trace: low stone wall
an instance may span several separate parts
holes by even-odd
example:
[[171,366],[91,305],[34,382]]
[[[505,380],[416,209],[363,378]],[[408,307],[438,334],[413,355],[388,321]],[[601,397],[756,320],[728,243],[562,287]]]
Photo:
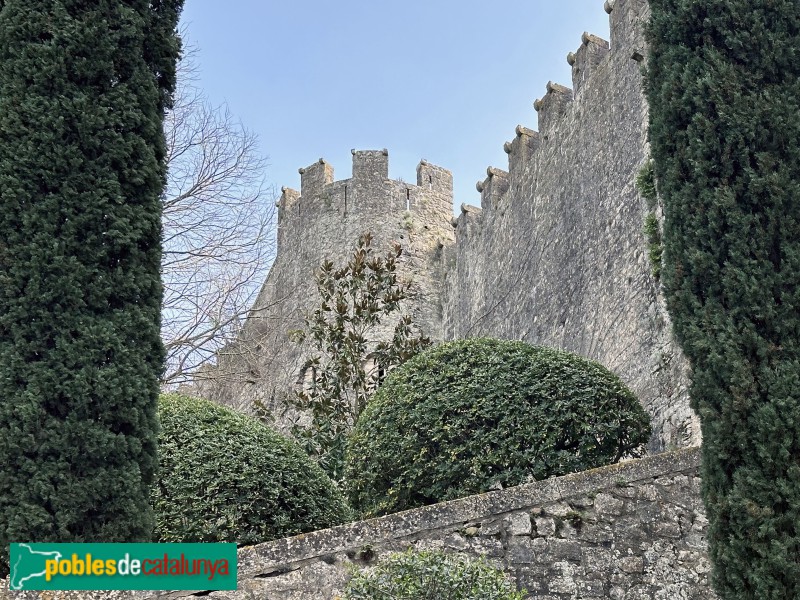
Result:
[[[353,569],[368,567],[386,554],[412,547],[486,556],[529,592],[529,598],[540,600],[607,598],[619,600],[707,600],[715,598],[708,584],[709,565],[705,540],[707,524],[699,494],[699,448],[664,453],[641,459],[355,523],[245,548],[239,552],[239,589],[234,592],[195,592],[211,598],[235,600],[333,600],[345,585]],[[192,597],[193,592],[134,593],[6,592],[0,584],[0,599],[22,600],[30,598],[76,600],[107,598],[149,598],[161,600]]]
[[[708,585],[709,566],[705,540],[706,521],[699,495],[699,448],[665,453],[638,460],[435,505],[241,549],[239,557],[239,589],[235,592],[212,592],[208,597],[225,599],[332,600],[344,586],[353,568],[365,568],[387,553],[408,548],[437,548],[474,555],[485,555],[529,592],[530,599],[545,600],[594,598],[683,600],[715,598]],[[157,598],[180,598],[190,594],[172,593]]]

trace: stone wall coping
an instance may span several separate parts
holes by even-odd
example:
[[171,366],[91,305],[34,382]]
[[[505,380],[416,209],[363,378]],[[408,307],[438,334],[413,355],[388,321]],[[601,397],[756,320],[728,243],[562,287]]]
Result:
[[652,478],[696,469],[700,463],[700,447],[692,447],[622,462],[590,470],[547,479],[502,490],[489,492],[380,517],[272,541],[239,549],[239,581],[280,570],[281,566],[299,561],[310,560],[358,548],[365,544],[378,544],[382,542],[410,537],[420,533],[455,526],[489,517],[500,518],[506,513],[537,506],[541,506],[596,491]]

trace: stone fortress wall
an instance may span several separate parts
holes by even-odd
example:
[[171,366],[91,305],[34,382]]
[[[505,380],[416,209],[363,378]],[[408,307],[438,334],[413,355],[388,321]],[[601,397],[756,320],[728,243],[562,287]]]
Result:
[[518,125],[513,141],[506,143],[508,171],[489,167],[486,179],[478,183],[481,207],[463,206],[456,227],[456,243],[448,249],[448,268],[443,311],[445,339],[484,335],[512,338],[565,349],[598,361],[616,373],[632,388],[654,419],[653,451],[699,443],[699,427],[687,401],[687,364],[674,342],[659,285],[651,272],[643,224],[647,209],[634,184],[637,173],[647,159],[647,107],[643,96],[641,66],[645,52],[643,25],[650,13],[646,0],[618,0],[605,6],[610,15],[611,43],[585,32],[579,49],[567,57],[572,67],[572,88],[548,82],[545,95],[533,105],[538,113],[538,132]]
[[269,405],[272,394],[297,384],[303,349],[289,343],[285,331],[301,326],[303,313],[313,305],[312,271],[326,258],[342,260],[362,231],[373,231],[377,249],[396,239],[405,246],[404,272],[413,277],[416,296],[407,309],[434,340],[481,336],[503,337],[566,349],[597,361],[619,374],[638,396],[653,418],[652,452],[700,443],[699,425],[688,403],[686,362],[674,341],[658,282],[652,275],[643,223],[648,207],[635,188],[635,177],[647,158],[647,108],[643,94],[641,67],[646,53],[642,29],[650,11],[646,0],[609,0],[605,7],[610,16],[610,43],[586,32],[577,51],[568,56],[573,75],[572,88],[548,82],[545,95],[535,102],[539,131],[517,126],[515,139],[505,144],[509,169],[487,168],[487,177],[479,183],[481,207],[462,205],[460,217],[452,219],[452,180],[449,171],[421,162],[415,185],[389,180],[387,151],[354,151],[352,178],[334,182],[332,168],[322,160],[301,170],[301,192],[285,189],[279,203],[278,256],[245,328],[243,343],[220,356],[220,372],[232,375],[223,389],[207,395],[245,408],[257,399]]

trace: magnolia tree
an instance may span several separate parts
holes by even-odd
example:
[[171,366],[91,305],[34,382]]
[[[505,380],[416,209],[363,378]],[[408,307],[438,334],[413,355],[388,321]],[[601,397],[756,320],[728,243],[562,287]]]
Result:
[[306,317],[305,328],[292,333],[297,342],[311,344],[312,354],[302,367],[301,389],[287,399],[287,407],[310,417],[310,422],[304,421],[294,427],[293,434],[331,477],[340,481],[343,471],[346,436],[365,407],[369,398],[390,370],[408,360],[430,345],[430,339],[418,332],[410,316],[402,314],[403,303],[411,294],[411,284],[401,278],[397,271],[397,262],[403,250],[396,242],[383,256],[373,251],[371,234],[365,233],[359,239],[347,263],[337,269],[330,261],[324,261],[315,276],[320,305]]

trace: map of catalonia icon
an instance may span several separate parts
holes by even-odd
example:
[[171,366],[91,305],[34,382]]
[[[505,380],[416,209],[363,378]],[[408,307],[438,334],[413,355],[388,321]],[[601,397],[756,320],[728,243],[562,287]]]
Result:
[[18,544],[16,547],[17,551],[12,559],[10,566],[10,571],[9,590],[18,590],[31,589],[25,585],[40,576],[43,580],[46,575],[46,560],[60,560],[62,557],[61,553],[56,551],[39,551],[35,550],[28,544]]

